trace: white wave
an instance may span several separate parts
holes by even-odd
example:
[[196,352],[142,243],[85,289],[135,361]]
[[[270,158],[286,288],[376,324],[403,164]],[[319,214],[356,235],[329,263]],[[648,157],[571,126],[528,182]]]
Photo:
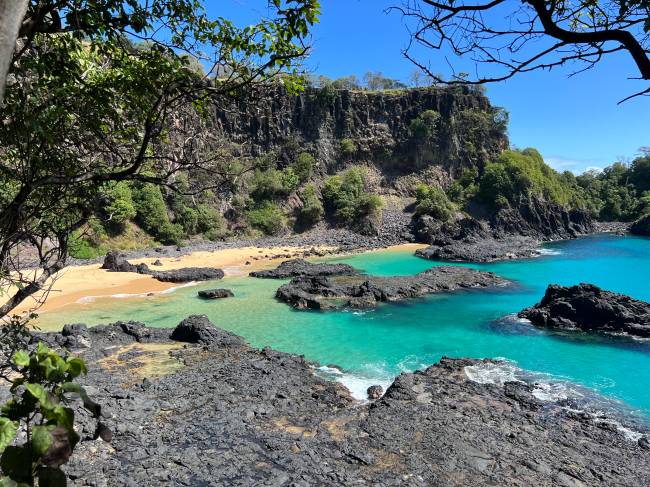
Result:
[[198,282],[193,281],[161,291],[154,291],[142,293],[118,293],[110,295],[92,295],[83,297],[74,302],[77,304],[86,304],[91,303],[99,299],[123,299],[147,297],[153,295],[163,295],[170,294],[182,288],[195,286],[199,284]]
[[325,366],[321,366],[316,369],[317,375],[325,379],[335,381],[341,383],[349,390],[352,397],[363,402],[367,400],[367,390],[370,386],[379,385],[385,390],[392,384],[393,378],[390,376],[382,378],[372,377],[364,375],[345,372],[337,368]]
[[464,367],[464,371],[466,375],[471,381],[483,384],[493,384],[501,386],[506,382],[518,381],[517,375],[518,367],[507,361],[494,363],[486,362],[471,366]]
[[541,255],[551,256],[556,255],[561,255],[564,253],[563,252],[557,249],[547,248],[543,247],[538,249],[537,250],[538,254]]

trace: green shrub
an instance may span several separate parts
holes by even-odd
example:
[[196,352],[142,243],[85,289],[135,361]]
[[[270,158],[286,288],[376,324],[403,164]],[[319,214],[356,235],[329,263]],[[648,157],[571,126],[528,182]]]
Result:
[[316,193],[314,186],[310,184],[311,185],[306,186],[301,196],[303,206],[300,210],[298,216],[298,221],[302,226],[311,227],[320,221],[324,214],[324,209],[322,204]]
[[442,189],[436,186],[432,186],[421,184],[416,189],[416,213],[421,215],[424,214],[429,215],[441,221],[448,221],[453,215],[456,209]]
[[226,222],[222,215],[215,209],[205,204],[199,204],[197,207],[197,212],[198,218],[197,223],[198,231],[202,233],[205,238],[212,241],[221,240],[228,236],[228,231]]
[[268,235],[275,235],[283,232],[286,228],[287,222],[286,217],[278,207],[272,203],[267,201],[247,211],[247,221],[250,226],[263,232]]
[[102,211],[104,219],[109,226],[115,227],[121,230],[126,222],[136,217],[137,212],[133,200],[131,188],[127,182],[117,182],[109,185],[103,190],[100,196],[102,203]]
[[93,259],[101,256],[105,254],[105,249],[102,247],[95,244],[86,236],[79,231],[75,231],[70,238],[68,243],[70,256],[79,259]]
[[351,225],[360,224],[372,216],[376,216],[383,205],[381,197],[365,192],[366,176],[365,170],[358,168],[352,168],[340,175],[332,176],[326,180],[323,190],[323,199],[325,203],[325,208],[330,216],[336,220]]
[[301,183],[308,181],[311,177],[313,173],[316,163],[315,158],[310,154],[306,152],[301,152],[298,156],[294,164],[294,170],[299,179]]
[[416,140],[423,141],[427,141],[435,138],[437,134],[437,128],[440,117],[439,113],[433,110],[426,110],[417,117],[411,120],[409,127],[412,135]]
[[182,225],[171,223],[165,202],[162,195],[160,187],[149,183],[145,183],[134,186],[133,191],[133,198],[137,211],[137,221],[143,229],[155,237],[163,243],[170,244],[178,244],[182,239],[184,234]]
[[291,166],[285,168],[281,171],[282,193],[283,195],[288,194],[296,190],[300,183],[300,178]]
[[357,147],[353,140],[349,138],[343,138],[340,143],[340,148],[341,154],[345,157],[350,157],[357,153]]

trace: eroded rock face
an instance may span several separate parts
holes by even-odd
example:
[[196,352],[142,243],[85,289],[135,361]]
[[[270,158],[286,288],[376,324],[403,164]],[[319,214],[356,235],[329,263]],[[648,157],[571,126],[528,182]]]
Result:
[[286,279],[296,277],[311,277],[322,276],[351,275],[358,274],[358,271],[352,266],[345,264],[311,263],[302,259],[292,259],[281,263],[276,269],[256,271],[250,273],[250,277],[280,279]]
[[221,279],[225,276],[222,270],[208,267],[186,268],[175,269],[166,271],[152,271],[146,264],[142,263],[136,265],[132,264],[125,259],[123,255],[113,251],[109,251],[106,256],[103,264],[101,268],[113,272],[134,272],[139,274],[150,275],[154,278],[162,282],[183,283],[195,281],[204,281]]
[[507,285],[508,281],[490,273],[463,267],[439,266],[413,276],[385,277],[363,276],[305,277],[296,278],[278,289],[275,297],[298,309],[313,309],[368,308],[376,306],[379,302],[396,301],[436,293],[453,291],[461,289],[493,287]]
[[567,287],[555,285],[550,285],[547,289],[545,295],[540,303],[519,313],[520,317],[527,318],[536,326],[555,329],[612,332],[618,333],[622,332],[633,336],[644,337],[650,337],[650,303],[639,301],[624,295],[602,290],[596,286],[584,283],[576,286]]
[[234,297],[233,292],[227,289],[223,289],[218,289],[204,290],[198,291],[198,296],[204,299],[221,299],[225,298]]
[[495,213],[490,213],[475,205],[469,210],[476,215],[447,222],[441,222],[429,216],[416,217],[413,227],[413,233],[420,242],[430,244],[428,248],[416,251],[416,255],[427,259],[470,262],[488,262],[498,260],[525,258],[539,255],[539,245],[543,241],[574,238],[594,231],[594,224],[585,212],[577,211],[568,211],[555,204],[532,199],[521,203],[518,207],[501,209]]
[[[208,485],[244,487],[255,485],[403,485],[419,487],[435,485],[545,485],[634,486],[650,484],[650,464],[646,436],[634,443],[601,420],[534,398],[531,384],[510,381],[502,386],[473,382],[465,370],[495,361],[443,358],[440,363],[420,372],[400,374],[381,398],[367,405],[356,403],[341,385],[315,377],[313,364],[298,356],[223,342],[219,335],[235,336],[216,328],[204,318],[193,318],[183,328],[218,331],[204,335],[205,342],[172,348],[167,359],[183,363],[169,374],[134,381],[134,365],[147,359],[146,349],[130,348],[128,354],[114,344],[137,343],[133,330],[144,340],[170,345],[170,329],[147,329],[140,326],[110,325],[86,328],[93,346],[80,353],[89,363],[89,374],[81,379],[94,400],[101,404],[108,442],[91,439],[96,426],[79,413],[75,419],[81,439],[69,463],[63,467],[71,486],[104,485]],[[44,334],[49,342],[56,344],[63,340],[62,334]],[[84,332],[79,326],[68,329],[67,335]]]
[[650,237],[650,214],[645,216],[634,222],[630,228],[630,233],[636,235]]

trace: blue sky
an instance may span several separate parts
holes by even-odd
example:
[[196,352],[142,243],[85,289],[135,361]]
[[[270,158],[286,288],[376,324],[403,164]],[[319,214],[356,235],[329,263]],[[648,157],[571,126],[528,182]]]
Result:
[[[549,164],[559,170],[581,171],[591,167],[603,167],[615,161],[635,157],[640,146],[650,146],[650,97],[637,98],[620,105],[616,102],[640,88],[639,84],[626,78],[637,74],[631,61],[624,54],[604,61],[593,70],[568,79],[569,71],[560,69],[523,75],[504,82],[487,85],[487,93],[493,104],[504,107],[510,112],[510,143],[517,147],[534,147],[540,150]],[[387,6],[399,4],[402,0],[321,0],[322,10],[321,22],[313,31],[313,50],[306,64],[311,71],[334,78],[354,74],[361,78],[366,71],[381,71],[387,76],[406,81],[415,67],[400,54],[410,37],[399,13],[385,13]],[[239,23],[248,23],[266,14],[266,0],[205,0],[205,6],[211,14],[230,18]],[[419,50],[420,58],[434,66],[440,65],[442,72],[445,68],[445,52]]]

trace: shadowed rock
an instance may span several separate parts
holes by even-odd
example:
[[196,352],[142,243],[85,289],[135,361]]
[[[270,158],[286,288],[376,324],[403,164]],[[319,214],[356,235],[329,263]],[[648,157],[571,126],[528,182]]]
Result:
[[208,290],[204,290],[198,291],[198,296],[204,299],[221,299],[230,297],[234,297],[233,292],[227,289],[212,289]]
[[162,282],[183,283],[195,281],[204,281],[221,279],[225,276],[221,269],[199,267],[195,268],[183,268],[164,271],[152,271],[146,264],[142,263],[135,265],[127,261],[124,256],[114,251],[109,251],[106,256],[103,264],[101,268],[113,272],[132,272],[145,275],[150,275],[157,280]]
[[298,309],[317,309],[368,308],[376,306],[379,302],[396,301],[436,293],[453,291],[466,288],[482,288],[507,285],[508,281],[491,273],[458,266],[439,266],[413,276],[383,277],[366,276],[362,275],[323,277],[299,277],[280,287],[276,294],[277,298]]
[[633,299],[628,296],[603,290],[594,285],[584,283],[576,286],[567,287],[555,285],[548,286],[545,295],[539,304],[519,312],[519,316],[530,320],[535,326],[556,329],[612,332],[619,333],[623,332],[633,336],[644,337],[650,337],[650,303]]
[[630,228],[630,233],[637,235],[642,236],[650,237],[650,214],[639,219],[632,224]]
[[353,267],[346,264],[312,263],[302,259],[293,259],[281,263],[276,269],[250,272],[249,276],[260,278],[285,279],[299,277],[334,276],[337,275],[351,275],[360,273]]
[[231,333],[215,327],[205,315],[194,315],[187,318],[177,325],[171,334],[170,339],[177,341],[205,345],[213,347],[241,347],[246,346],[246,342],[240,337]]

